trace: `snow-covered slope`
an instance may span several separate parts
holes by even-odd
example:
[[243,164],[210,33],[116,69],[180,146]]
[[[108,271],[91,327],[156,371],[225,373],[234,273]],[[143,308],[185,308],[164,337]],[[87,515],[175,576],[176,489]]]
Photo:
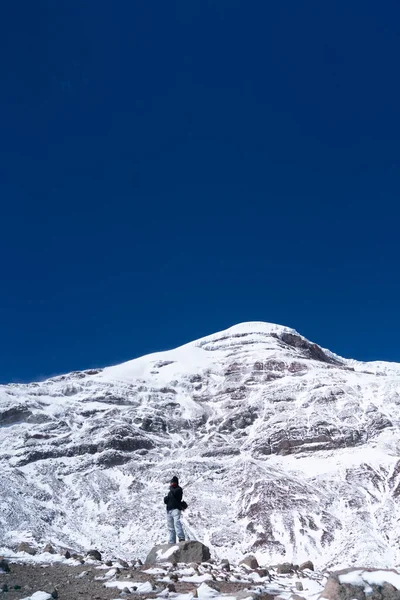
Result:
[[180,477],[189,507],[185,519],[187,533],[211,546],[213,553],[233,559],[248,551],[267,555],[272,564],[283,559],[298,562],[308,557],[321,566],[348,566],[354,563],[377,566],[393,566],[400,563],[398,522],[400,518],[400,365],[391,363],[362,363],[341,358],[305,339],[291,328],[256,322],[244,323],[171,351],[149,355],[114,367],[74,373],[27,385],[14,384],[0,387],[0,436],[2,476],[0,480],[0,546],[12,547],[21,539],[80,549],[96,546],[107,553],[123,557],[142,557],[156,543],[166,541],[164,496],[169,478],[176,473]]

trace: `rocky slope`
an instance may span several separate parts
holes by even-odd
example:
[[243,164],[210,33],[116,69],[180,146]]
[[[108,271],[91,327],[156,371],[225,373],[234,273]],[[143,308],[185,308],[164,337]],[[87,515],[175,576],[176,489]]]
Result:
[[78,372],[27,385],[0,386],[0,436],[2,477],[0,481],[0,547],[13,548],[21,540],[82,550],[93,546],[124,558],[143,557],[155,543],[165,542],[166,530],[162,500],[170,475],[179,474],[190,509],[184,515],[188,536],[205,542],[216,556],[236,559],[249,550],[274,561],[301,562],[309,557],[320,566],[396,566],[400,561],[398,522],[400,518],[400,411],[400,365],[389,363],[364,363],[342,359],[285,327],[263,323],[244,323],[171,351],[150,355],[111,368]]

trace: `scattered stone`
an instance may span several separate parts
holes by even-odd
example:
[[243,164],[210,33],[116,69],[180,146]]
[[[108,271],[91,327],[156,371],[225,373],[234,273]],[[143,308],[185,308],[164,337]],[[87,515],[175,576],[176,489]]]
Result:
[[221,568],[226,571],[230,571],[230,564],[228,559],[222,559],[221,564]]
[[130,594],[131,592],[129,588],[128,587],[124,587],[122,591],[126,593],[126,594]]
[[292,563],[282,563],[277,565],[277,573],[280,574],[290,574],[294,572],[294,567]]
[[153,547],[146,559],[145,564],[155,564],[159,562],[165,562],[202,563],[208,561],[210,557],[210,553],[209,548],[200,542],[196,541],[185,541],[175,545],[176,549],[171,552],[172,548],[170,544],[164,544]]
[[271,582],[271,576],[268,569],[264,568],[257,568],[256,571],[260,577],[264,578],[265,577],[269,577],[269,578]]
[[296,586],[296,590],[299,591],[303,591],[304,589],[303,585],[301,581],[296,581],[295,586]]
[[64,555],[64,556],[66,559],[70,559],[71,557],[71,555],[69,551],[67,550]]
[[314,571],[314,566],[312,562],[312,561],[309,560],[301,564],[298,568],[298,570],[302,571],[306,569],[308,569]]
[[257,560],[254,555],[250,555],[246,557],[239,563],[239,564],[251,569],[255,569],[254,570],[259,568],[259,565]]
[[15,589],[16,591],[21,589],[21,586],[19,585],[14,585],[13,587],[14,591]]
[[168,583],[167,586],[166,586],[169,592],[176,593],[176,588],[174,583]]
[[71,558],[78,561],[82,564],[86,563],[85,562],[83,556],[76,553],[73,553],[71,556]]
[[102,561],[101,554],[98,550],[94,549],[92,549],[87,552],[86,556],[93,559],[93,560]]
[[9,573],[10,571],[9,563],[3,558],[5,557],[0,557],[0,570],[5,571],[3,572]]
[[107,566],[112,567],[113,564],[111,560],[109,560],[105,562],[106,567]]
[[221,588],[220,587],[217,583],[216,581],[212,580],[210,581],[206,581],[206,585],[212,589],[216,590],[217,592],[221,592]]
[[59,595],[58,592],[59,591],[55,588],[54,588],[51,593],[52,598],[55,600],[57,600]]
[[56,552],[50,543],[49,543],[44,547],[43,552],[45,553],[56,554]]
[[2,592],[8,592],[8,586],[5,582],[2,586]]
[[28,543],[26,542],[21,542],[18,547],[17,551],[20,552],[24,552],[31,555],[36,555],[36,549]]
[[198,593],[197,588],[193,590],[192,593],[194,598],[198,598]]
[[136,561],[139,566],[142,566],[143,564],[142,560],[141,559],[137,559],[137,561]]
[[[254,598],[255,596],[254,591],[253,594],[250,590],[242,589],[244,590],[239,590],[235,595],[236,600],[245,600],[249,598]],[[262,596],[258,595],[257,595],[257,600]],[[271,596],[270,600],[271,600],[274,598]]]
[[176,573],[172,573],[170,576],[171,581],[178,582],[178,578],[179,579],[177,574]]
[[153,590],[156,590],[157,588],[157,584],[155,579],[153,578],[155,577],[150,576],[148,580],[148,581],[151,585]]
[[79,574],[75,576],[77,579],[81,579],[85,577],[88,573],[89,572],[85,570],[85,571],[80,572]]
[[124,568],[129,568],[129,565],[125,560],[121,559],[117,559],[117,561],[116,562]]

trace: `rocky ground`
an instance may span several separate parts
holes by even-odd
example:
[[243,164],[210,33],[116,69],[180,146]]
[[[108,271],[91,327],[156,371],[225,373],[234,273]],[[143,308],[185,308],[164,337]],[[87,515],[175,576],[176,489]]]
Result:
[[286,563],[271,566],[259,565],[254,556],[247,556],[237,565],[231,565],[228,560],[216,561],[211,559],[201,562],[177,562],[174,558],[201,555],[209,549],[199,542],[184,542],[171,546],[163,545],[154,548],[143,565],[139,559],[130,563],[120,560],[103,562],[97,551],[84,557],[74,556],[48,555],[49,561],[41,562],[42,557],[26,555],[9,560],[0,557],[0,595],[6,600],[118,600],[122,598],[188,600],[320,600],[400,600],[400,573],[394,570],[355,567],[330,573],[314,571],[313,563],[309,561],[301,565]]
[[[19,600],[23,598],[37,600],[74,600],[78,599],[109,600],[131,596],[140,599],[157,597],[184,600],[192,598],[212,598],[224,596],[240,600],[248,597],[271,598],[279,595],[288,599],[300,593],[300,589],[306,590],[306,595],[322,589],[321,583],[322,575],[308,570],[294,572],[289,565],[284,573],[277,573],[283,568],[262,568],[250,558],[250,563],[232,567],[227,561],[216,565],[213,561],[198,564],[194,563],[167,563],[156,565],[143,565],[138,562],[130,564],[110,561],[106,564],[90,559],[82,565],[75,559],[42,564],[36,562],[14,561],[7,562],[10,572],[0,572],[0,589],[5,600]],[[45,592],[42,598],[34,595],[38,592]]]

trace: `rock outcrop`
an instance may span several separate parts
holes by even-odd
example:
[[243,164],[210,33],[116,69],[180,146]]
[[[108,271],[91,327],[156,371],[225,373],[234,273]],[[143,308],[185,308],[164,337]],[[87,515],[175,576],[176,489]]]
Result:
[[367,598],[373,600],[400,600],[400,573],[395,570],[390,570],[366,568],[348,568],[330,574],[323,591],[321,597],[327,600],[366,600]]

